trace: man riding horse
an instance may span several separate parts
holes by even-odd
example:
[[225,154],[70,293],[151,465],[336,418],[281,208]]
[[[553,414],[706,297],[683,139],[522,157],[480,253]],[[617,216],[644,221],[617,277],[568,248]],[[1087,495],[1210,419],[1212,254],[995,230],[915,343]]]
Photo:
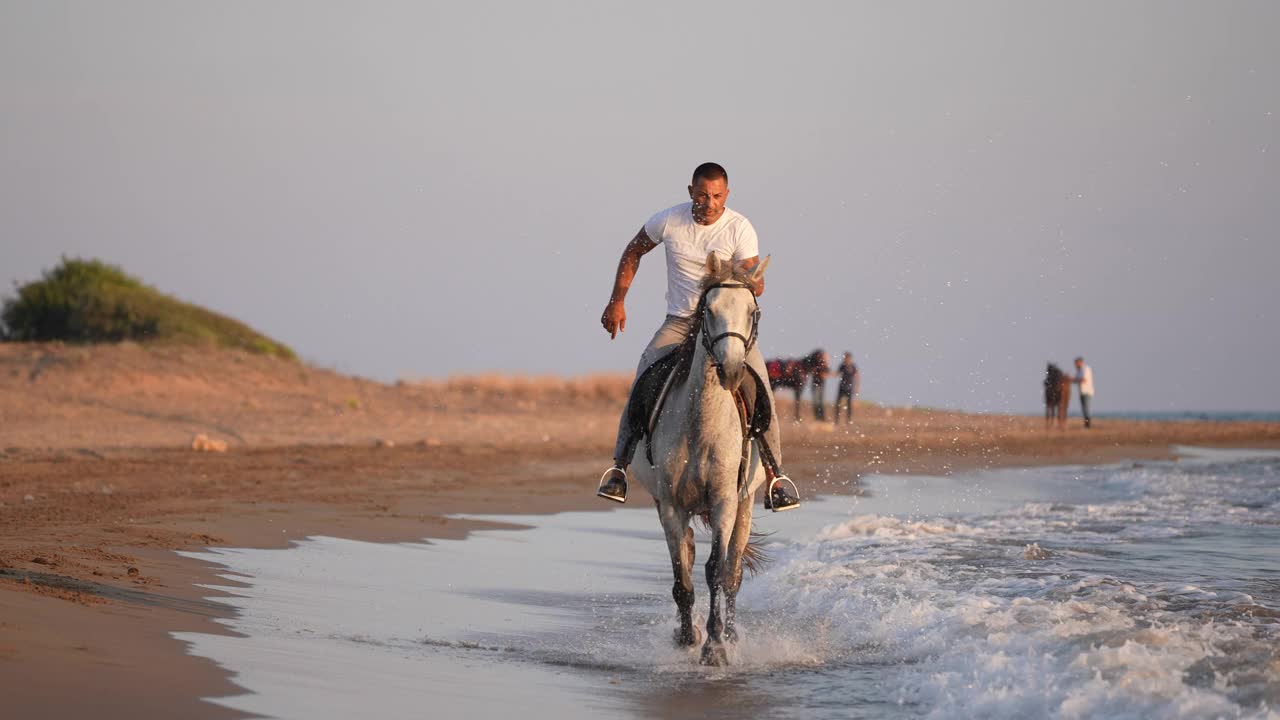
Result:
[[[627,490],[627,470],[642,433],[633,423],[631,406],[638,401],[636,396],[641,377],[657,361],[678,349],[690,334],[701,295],[708,254],[713,252],[724,261],[732,261],[744,270],[750,270],[760,263],[756,231],[744,216],[724,206],[729,194],[727,171],[716,163],[704,163],[695,169],[688,191],[691,200],[653,215],[626,246],[618,265],[611,295],[600,321],[612,338],[625,329],[626,315],[624,301],[643,256],[660,244],[665,246],[667,269],[667,316],[641,355],[637,376],[619,425],[613,465],[603,475],[596,495],[617,502],[625,502]],[[792,482],[781,472],[779,427],[775,413],[765,432],[753,436],[762,457],[768,483],[765,506],[776,512],[799,507]],[[747,363],[761,383],[772,414],[773,401],[764,360],[757,346],[748,347]],[[763,291],[763,277],[752,291],[757,298]]]

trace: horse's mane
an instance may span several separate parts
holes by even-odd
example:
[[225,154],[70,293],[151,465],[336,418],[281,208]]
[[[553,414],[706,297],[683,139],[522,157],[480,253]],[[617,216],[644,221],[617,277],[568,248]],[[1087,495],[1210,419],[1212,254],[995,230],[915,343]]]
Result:
[[1064,374],[1056,364],[1050,363],[1047,366],[1045,385],[1055,385],[1059,383]]

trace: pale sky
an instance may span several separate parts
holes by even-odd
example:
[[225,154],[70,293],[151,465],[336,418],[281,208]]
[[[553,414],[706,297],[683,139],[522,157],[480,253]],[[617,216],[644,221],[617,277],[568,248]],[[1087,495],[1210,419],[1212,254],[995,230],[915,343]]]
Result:
[[598,323],[622,247],[651,213],[682,201],[692,167],[713,159],[731,172],[730,206],[750,217],[772,259],[761,330],[765,355],[801,355],[816,347],[856,353],[868,400],[980,410],[1034,411],[1045,363],[1085,355],[1096,372],[1096,410],[1280,410],[1277,270],[1280,266],[1280,4],[1271,2],[756,3],[463,2],[60,2],[0,1],[0,294],[36,277],[65,254],[112,261],[161,290],[239,318],[294,347],[311,363],[384,380],[491,371],[570,374],[630,370],[663,315],[664,264],[656,252],[645,259],[628,301],[628,332],[612,343]]

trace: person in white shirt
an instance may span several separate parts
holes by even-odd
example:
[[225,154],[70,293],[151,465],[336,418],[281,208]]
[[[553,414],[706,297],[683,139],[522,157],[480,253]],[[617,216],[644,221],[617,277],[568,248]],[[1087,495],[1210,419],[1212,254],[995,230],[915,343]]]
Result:
[[[717,163],[705,163],[695,168],[688,191],[691,200],[654,214],[626,246],[618,264],[613,288],[600,322],[612,338],[625,329],[626,315],[624,301],[643,256],[660,244],[664,245],[667,269],[666,318],[642,354],[637,372],[637,380],[655,361],[675,350],[691,331],[710,251],[749,270],[759,263],[758,236],[748,219],[725,206],[729,193],[727,171]],[[629,423],[630,398],[620,421],[613,465],[603,475],[596,495],[617,502],[626,502],[626,471],[639,439]],[[789,487],[791,481],[766,463],[768,478],[765,506],[774,511],[794,509],[800,503]],[[782,461],[776,413],[766,434],[757,440],[767,445],[777,463]],[[751,348],[746,361],[761,379],[769,377],[758,344]],[[753,294],[760,296],[764,291],[762,279]],[[767,380],[764,389],[773,403]]]
[[1074,362],[1076,370],[1076,375],[1072,381],[1079,385],[1079,393],[1084,421],[1084,427],[1087,429],[1091,427],[1090,405],[1094,395],[1094,386],[1091,368],[1085,362],[1083,357],[1077,357]]

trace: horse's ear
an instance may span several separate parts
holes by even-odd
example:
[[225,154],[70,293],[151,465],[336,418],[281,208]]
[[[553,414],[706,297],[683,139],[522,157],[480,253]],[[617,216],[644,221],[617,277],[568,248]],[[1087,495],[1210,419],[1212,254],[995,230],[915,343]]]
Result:
[[713,276],[718,276],[721,272],[721,261],[718,255],[713,251],[708,253],[706,264],[707,274]]
[[752,283],[759,283],[763,278],[764,273],[771,260],[771,255],[767,255],[762,261],[757,264],[752,273]]

